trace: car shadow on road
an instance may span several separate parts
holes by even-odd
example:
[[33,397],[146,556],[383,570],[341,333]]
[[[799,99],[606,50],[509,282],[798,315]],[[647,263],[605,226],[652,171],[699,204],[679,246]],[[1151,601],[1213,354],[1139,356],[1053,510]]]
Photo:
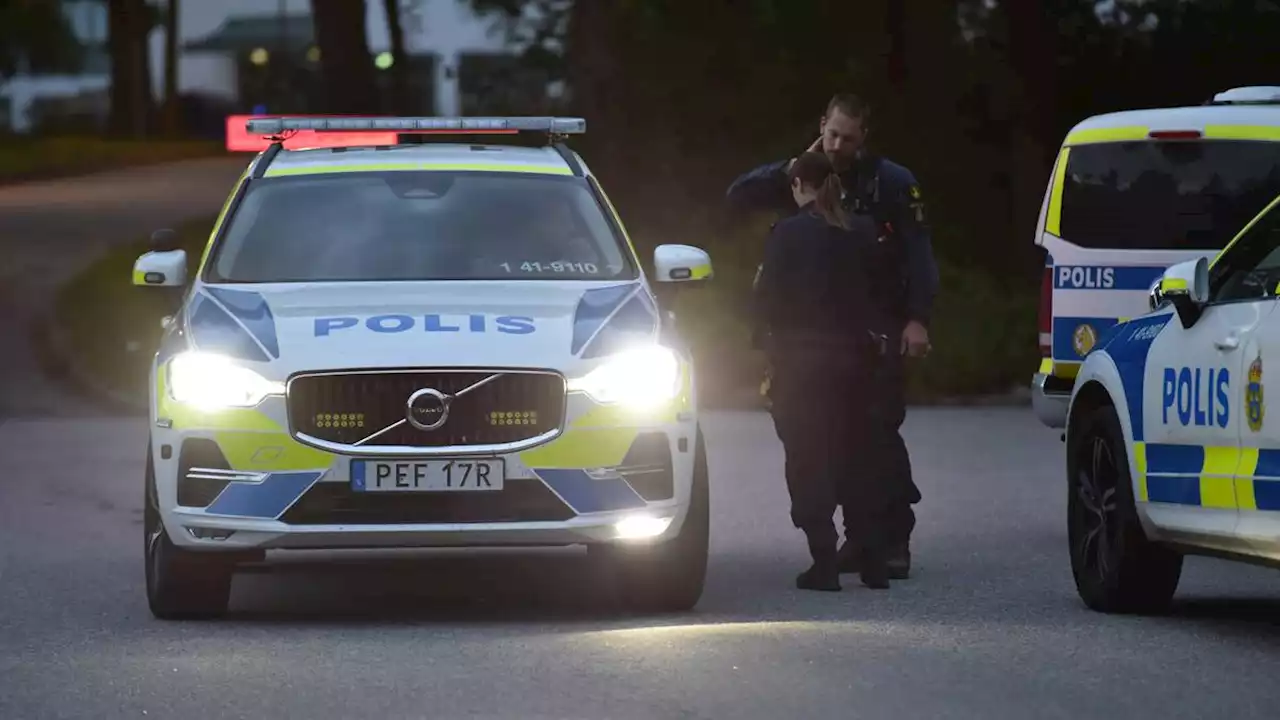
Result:
[[1176,600],[1167,616],[1170,621],[1181,623],[1193,623],[1198,627],[1212,632],[1216,635],[1229,634],[1261,640],[1280,641],[1280,593],[1274,598],[1253,597],[1249,598],[1205,597]]
[[633,616],[625,607],[620,607],[581,548],[574,549],[401,551],[393,553],[338,553],[321,556],[304,553],[272,556],[267,563],[241,568],[236,577],[228,620],[279,623],[337,622],[342,624],[457,623],[603,622]]

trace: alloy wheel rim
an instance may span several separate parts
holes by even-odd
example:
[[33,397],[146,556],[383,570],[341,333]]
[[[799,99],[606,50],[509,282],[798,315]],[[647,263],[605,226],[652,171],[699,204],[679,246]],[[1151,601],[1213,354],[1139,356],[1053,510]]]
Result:
[[1094,436],[1089,444],[1077,475],[1077,494],[1080,509],[1081,531],[1077,544],[1078,555],[1089,569],[1101,580],[1110,576],[1113,550],[1118,540],[1116,533],[1118,527],[1116,494],[1118,471],[1114,455],[1103,437]]

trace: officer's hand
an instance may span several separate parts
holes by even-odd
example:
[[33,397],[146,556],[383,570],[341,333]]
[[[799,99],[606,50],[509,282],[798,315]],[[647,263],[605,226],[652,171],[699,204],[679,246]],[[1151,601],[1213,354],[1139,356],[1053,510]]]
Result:
[[901,344],[901,352],[912,357],[925,357],[931,349],[927,330],[924,325],[916,321],[909,321],[904,329]]
[[[805,152],[822,152],[822,137],[821,135],[811,143]],[[797,157],[793,157],[788,163],[786,168],[788,172],[796,161]]]

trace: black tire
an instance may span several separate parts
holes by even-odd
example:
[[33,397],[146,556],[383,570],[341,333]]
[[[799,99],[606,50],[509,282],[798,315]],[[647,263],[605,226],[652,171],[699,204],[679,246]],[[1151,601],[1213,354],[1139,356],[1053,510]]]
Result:
[[709,471],[703,437],[699,429],[695,443],[695,459],[689,508],[679,534],[661,543],[634,546],[606,544],[589,546],[589,554],[594,557],[615,602],[629,610],[642,613],[668,613],[689,611],[696,606],[703,592],[708,563],[710,526]]
[[1119,420],[1113,407],[1104,406],[1088,412],[1071,436],[1068,448],[1068,533],[1072,572],[1079,595],[1088,607],[1098,612],[1113,613],[1155,614],[1167,610],[1179,584],[1183,561],[1182,554],[1147,538],[1138,518],[1126,446]]
[[161,520],[155,486],[155,472],[149,443],[147,451],[144,502],[144,549],[147,598],[152,616],[164,620],[217,618],[225,614],[228,607],[235,565],[216,555],[190,552],[173,544]]

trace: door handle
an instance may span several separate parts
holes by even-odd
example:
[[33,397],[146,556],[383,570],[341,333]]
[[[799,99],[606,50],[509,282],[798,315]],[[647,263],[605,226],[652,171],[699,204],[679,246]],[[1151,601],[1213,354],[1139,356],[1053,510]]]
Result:
[[1237,349],[1239,346],[1239,336],[1233,333],[1222,339],[1215,341],[1215,347],[1222,351],[1229,351]]

